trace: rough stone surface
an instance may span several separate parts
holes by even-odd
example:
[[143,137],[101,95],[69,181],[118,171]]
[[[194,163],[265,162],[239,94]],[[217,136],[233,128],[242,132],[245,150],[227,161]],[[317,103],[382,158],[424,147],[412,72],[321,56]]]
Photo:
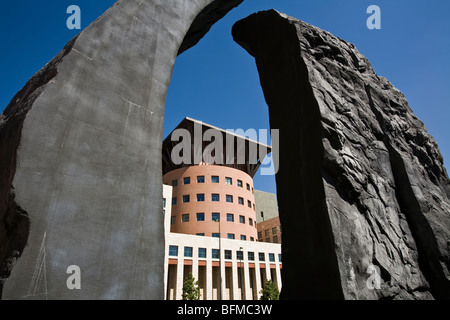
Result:
[[[436,142],[426,131],[424,124],[413,114],[403,94],[384,78],[376,74],[367,59],[351,44],[311,25],[272,10],[258,13],[236,23],[233,29],[233,38],[255,58],[269,111],[271,127],[280,129],[280,169],[276,177],[280,217],[283,228],[283,281],[282,298],[337,299],[450,299],[450,183]],[[381,279],[380,289],[371,289],[371,267],[379,267]]]
[[[161,151],[165,98],[177,54],[195,45],[214,23],[243,0],[120,0],[65,47],[63,51],[34,76],[13,99],[0,117],[0,292],[3,286],[3,299],[163,299],[164,237],[162,202]],[[66,283],[70,275],[65,272],[72,264],[81,268],[81,290],[69,290]]]

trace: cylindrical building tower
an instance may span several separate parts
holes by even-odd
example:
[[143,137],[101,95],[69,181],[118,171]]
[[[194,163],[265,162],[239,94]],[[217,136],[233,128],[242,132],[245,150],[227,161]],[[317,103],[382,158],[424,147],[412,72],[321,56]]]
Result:
[[[171,134],[163,141],[163,183],[173,187],[171,221],[171,232],[213,237],[219,237],[219,226],[220,228],[220,237],[224,238],[251,241],[257,241],[256,218],[253,183],[253,177],[260,165],[264,156],[270,152],[270,147],[245,137],[234,134],[186,117]],[[174,157],[183,158],[183,163],[175,163]],[[209,137],[214,136],[214,143],[209,139],[202,139],[205,135]],[[207,154],[206,150],[213,150],[212,154]],[[181,135],[182,141],[178,139]]]

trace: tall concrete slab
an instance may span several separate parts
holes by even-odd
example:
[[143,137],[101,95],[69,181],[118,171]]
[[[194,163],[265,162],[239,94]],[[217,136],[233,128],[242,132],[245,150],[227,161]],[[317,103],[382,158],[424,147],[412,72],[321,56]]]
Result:
[[[0,278],[3,288],[2,299],[163,299],[164,230],[162,202],[161,153],[165,99],[176,55],[193,46],[209,29],[212,25],[243,0],[121,0],[72,40],[62,52],[37,73],[13,99],[0,117]],[[81,289],[72,287],[79,284]]]

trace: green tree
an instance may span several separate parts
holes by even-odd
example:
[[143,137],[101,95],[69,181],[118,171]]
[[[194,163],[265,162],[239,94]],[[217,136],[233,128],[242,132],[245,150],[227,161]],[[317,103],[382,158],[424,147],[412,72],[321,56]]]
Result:
[[260,300],[279,300],[279,294],[280,294],[278,289],[273,281],[269,280],[264,284],[263,288],[260,292],[261,296]]
[[200,290],[199,285],[197,280],[196,282],[194,277],[193,277],[192,273],[189,273],[188,277],[186,279],[183,284],[182,293],[182,299],[185,300],[199,300],[200,298]]

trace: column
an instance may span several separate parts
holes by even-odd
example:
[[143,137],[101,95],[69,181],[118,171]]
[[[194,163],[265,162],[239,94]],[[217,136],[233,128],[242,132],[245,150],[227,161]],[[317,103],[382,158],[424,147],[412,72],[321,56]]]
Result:
[[256,280],[257,296],[259,299],[260,293],[259,293],[262,289],[262,287],[260,273],[260,269],[259,262],[255,260],[255,276]]
[[239,276],[238,271],[238,267],[239,261],[236,261],[234,258],[232,262],[233,288],[233,299],[236,300],[241,300],[241,297],[239,292],[238,291],[239,287],[238,286]]
[[276,265],[277,284],[279,290],[281,291],[282,286],[281,277],[280,263],[278,262]]
[[183,277],[184,269],[184,260],[183,258],[179,256],[177,262],[177,272],[176,279],[175,296],[175,300],[182,300]]
[[[225,282],[226,284],[225,265],[225,260],[223,247],[220,251],[221,260],[220,265],[220,280],[221,278],[220,288],[222,296],[222,299],[225,300],[226,298],[226,287]],[[220,290],[218,293],[218,299],[220,299]]]
[[212,261],[211,259],[207,259],[206,270],[206,299],[208,300],[212,300],[213,295],[212,294],[213,290],[213,286],[212,267]]
[[244,276],[244,281],[245,295],[244,295],[246,300],[251,300],[253,299],[251,290],[250,286],[249,267],[248,261],[246,258],[243,263],[244,264],[244,268],[243,272]]

